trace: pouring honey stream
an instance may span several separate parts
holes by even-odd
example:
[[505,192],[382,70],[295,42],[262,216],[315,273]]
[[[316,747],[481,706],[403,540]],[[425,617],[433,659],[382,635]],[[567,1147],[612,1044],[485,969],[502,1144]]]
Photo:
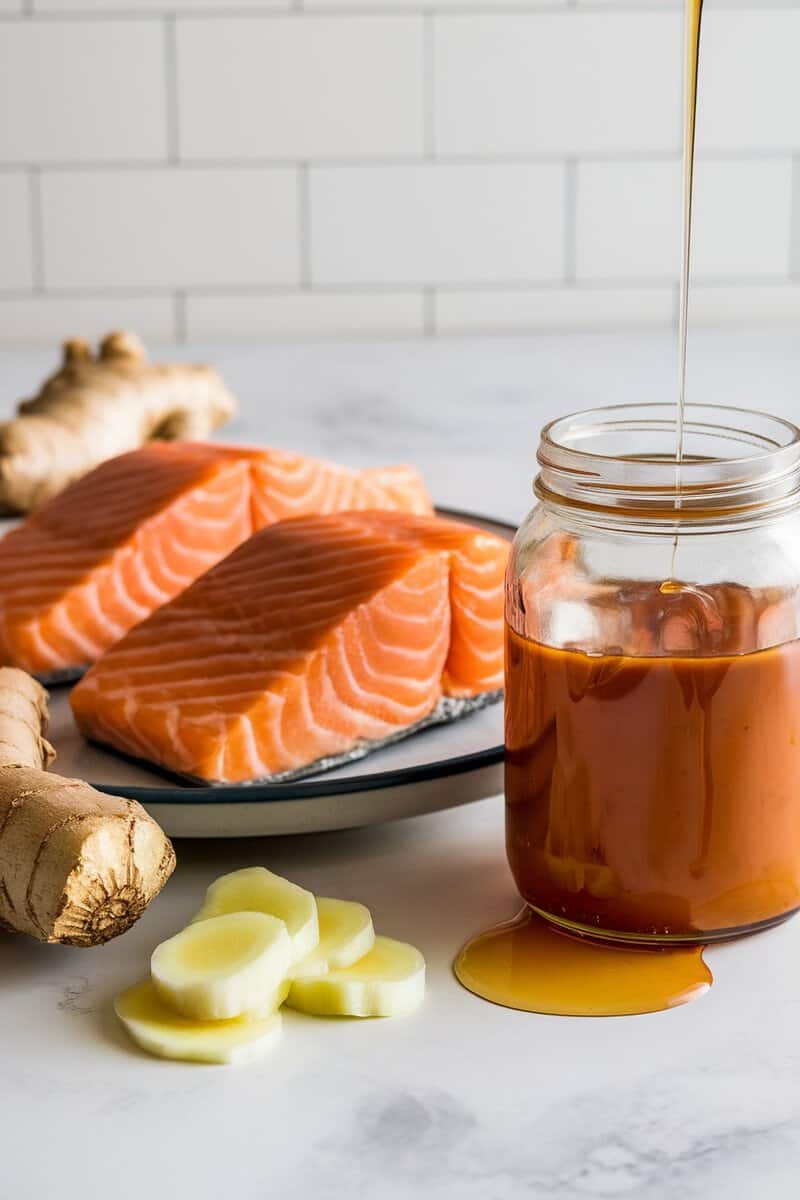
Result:
[[[740,413],[724,427],[712,405],[687,422],[686,369],[696,119],[703,1],[686,0],[683,226],[679,331],[678,412],[612,410],[563,419],[564,441],[544,430],[536,490],[541,502],[517,537],[514,553],[526,569],[508,573],[506,627],[506,835],[509,864],[525,906],[516,918],[472,938],[456,959],[455,974],[464,987],[497,1004],[532,1012],[566,1015],[628,1015],[667,1009],[704,995],[713,981],[702,955],[705,945],[777,924],[800,908],[800,690],[800,560],[795,588],[783,587],[780,568],[764,586],[727,578],[731,550],[746,559],[760,523],[770,520],[771,542],[783,545],[786,521],[799,522],[800,431],[776,419]],[[703,539],[714,535],[720,577],[698,585],[675,579],[678,548],[686,579],[703,579]],[[751,457],[739,459],[725,442],[745,443]],[[616,579],[592,562],[606,553]],[[697,444],[697,453],[687,453],[687,428]],[[700,447],[703,437],[714,445],[706,456]],[[580,524],[594,531],[581,541]]]

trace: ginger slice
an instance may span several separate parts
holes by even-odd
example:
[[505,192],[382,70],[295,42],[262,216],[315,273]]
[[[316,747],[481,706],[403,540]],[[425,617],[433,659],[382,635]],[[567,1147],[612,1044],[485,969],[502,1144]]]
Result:
[[140,915],[167,880],[175,865],[174,848],[158,825],[136,801],[102,794],[83,781],[61,777],[44,771],[55,754],[45,738],[47,723],[47,692],[27,674],[11,667],[0,669],[0,926],[45,941],[84,946],[98,945],[125,931]]
[[425,980],[425,963],[422,954],[413,946],[382,936],[376,936],[373,947],[364,957],[350,967],[331,970],[316,977],[298,979],[293,982],[287,1001],[288,1006],[308,1014],[322,1016],[384,1017],[406,1015],[418,1008],[424,996]]
[[86,342],[76,339],[65,343],[62,367],[44,383],[37,396],[20,404],[17,417],[0,425],[0,509],[29,512],[107,459],[139,447],[153,439],[203,439],[235,413],[237,404],[214,368],[195,364],[157,364],[148,362],[143,347],[134,333],[114,332],[104,338],[95,357]]
[[[384,1017],[406,1015],[418,1008],[424,997],[426,968],[422,954],[413,946],[374,934],[370,910],[356,902],[317,897],[263,868],[254,866],[222,877],[208,889],[206,904],[190,925],[154,950],[150,978],[117,997],[114,1010],[133,1040],[150,1053],[167,1058],[225,1063],[242,1062],[263,1056],[277,1041],[280,1018],[278,1010],[285,1001],[296,1010],[319,1016]],[[300,963],[292,963],[293,942],[283,920],[263,906],[279,906],[298,931],[308,928],[308,896],[314,905],[314,927],[318,941]],[[251,907],[210,916],[211,910],[241,903]]]
[[257,1019],[234,1019],[202,1022],[182,1017],[160,999],[152,982],[147,980],[130,988],[117,997],[114,1005],[116,1014],[132,1039],[147,1052],[163,1058],[219,1064],[238,1064],[258,1059],[273,1050],[280,1036],[282,1016],[276,1011]]
[[288,973],[291,957],[291,942],[284,923],[276,917],[256,912],[240,912],[227,914],[191,924],[155,949],[151,959],[152,980],[160,999],[183,1016],[198,1020],[221,1020],[264,1011],[269,1002],[281,1003],[285,995],[283,985]]
[[293,968],[292,975],[293,980],[312,978],[325,974],[330,970],[349,967],[365,956],[373,948],[375,936],[371,914],[362,903],[323,897],[316,897],[319,925],[319,944]]
[[245,912],[262,912],[281,919],[285,924],[292,942],[292,962],[299,962],[316,947],[319,941],[319,930],[316,900],[312,893],[262,867],[253,867],[239,870],[220,877],[209,886],[203,906],[192,920],[196,922],[228,913]]

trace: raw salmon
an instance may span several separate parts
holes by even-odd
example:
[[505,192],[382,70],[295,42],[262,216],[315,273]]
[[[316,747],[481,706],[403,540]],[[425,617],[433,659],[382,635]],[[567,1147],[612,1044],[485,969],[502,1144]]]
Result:
[[258,530],[277,521],[311,513],[328,513],[351,510],[382,509],[431,514],[432,508],[429,498],[417,472],[411,467],[389,467],[359,471],[349,470],[333,463],[284,452],[272,450],[253,459],[252,467],[253,509],[254,530]]
[[195,780],[235,782],[282,777],[403,733],[433,713],[443,695],[476,696],[503,687],[503,579],[509,544],[470,526],[437,518],[369,511],[290,519],[260,531],[170,603],[135,628],[90,670],[72,694],[73,712],[86,736]]
[[23,668],[47,680],[77,676],[131,628],[183,589],[253,533],[283,515],[370,506],[428,512],[431,506],[419,476],[411,468],[390,468],[360,472],[286,452],[202,443],[155,443],[109,461],[71,485],[0,542],[0,662]]

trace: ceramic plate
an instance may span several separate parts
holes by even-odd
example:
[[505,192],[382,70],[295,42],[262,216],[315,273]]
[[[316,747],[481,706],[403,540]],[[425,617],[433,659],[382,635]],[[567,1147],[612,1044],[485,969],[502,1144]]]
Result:
[[[298,833],[355,827],[447,808],[502,792],[502,703],[498,703],[445,726],[432,727],[338,769],[294,782],[245,786],[199,787],[174,781],[140,763],[127,760],[84,741],[75,729],[69,705],[69,688],[52,688],[50,737],[59,755],[54,769],[62,774],[84,778],[101,790],[137,799],[150,810],[169,835],[180,837],[238,837]],[[472,514],[441,509],[439,514],[461,520],[511,539],[514,531],[510,525]]]

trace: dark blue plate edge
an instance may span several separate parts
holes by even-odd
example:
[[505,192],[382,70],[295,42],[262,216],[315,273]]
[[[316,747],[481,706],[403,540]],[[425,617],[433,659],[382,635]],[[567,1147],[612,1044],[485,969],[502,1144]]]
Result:
[[473,770],[502,763],[504,754],[503,744],[474,753],[414,767],[396,769],[344,780],[323,780],[282,784],[225,785],[205,788],[188,785],[179,788],[91,784],[99,791],[150,804],[231,804],[291,801],[382,790],[397,786],[463,774]]

